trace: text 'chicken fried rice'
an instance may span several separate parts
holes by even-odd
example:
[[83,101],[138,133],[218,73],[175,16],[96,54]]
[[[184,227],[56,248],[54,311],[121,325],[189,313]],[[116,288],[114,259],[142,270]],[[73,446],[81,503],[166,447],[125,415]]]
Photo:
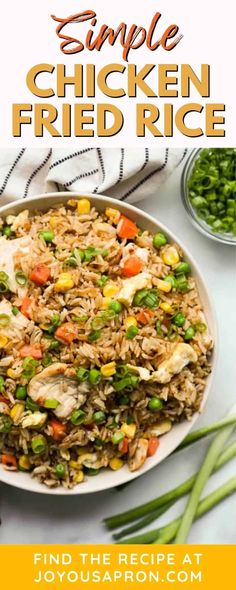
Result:
[[5,469],[26,471],[49,487],[62,486],[69,488],[81,483],[89,476],[98,474],[101,467],[118,471],[126,462],[131,471],[138,470],[149,457],[157,453],[161,435],[169,431],[174,423],[191,417],[200,406],[208,373],[212,341],[191,270],[178,244],[169,244],[164,233],[151,234],[115,209],[108,206],[103,213],[97,211],[86,198],[68,200],[68,204],[30,215],[28,210],[0,221],[0,461]]

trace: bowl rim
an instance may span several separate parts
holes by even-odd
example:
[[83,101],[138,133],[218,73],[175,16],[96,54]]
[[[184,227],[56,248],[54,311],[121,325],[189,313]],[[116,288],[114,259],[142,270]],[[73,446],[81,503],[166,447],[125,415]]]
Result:
[[[120,470],[116,472],[112,472],[113,480],[105,484],[96,485],[95,489],[90,489],[86,490],[81,486],[77,486],[71,489],[67,489],[61,486],[56,488],[49,488],[30,478],[29,474],[20,474],[28,477],[25,481],[18,477],[16,482],[11,480],[11,475],[16,472],[6,471],[0,466],[0,482],[4,483],[13,487],[32,493],[58,496],[83,495],[105,491],[126,483],[131,482],[145,474],[164,460],[178,447],[180,443],[190,431],[204,408],[210,394],[217,367],[218,351],[218,328],[215,307],[201,271],[198,265],[186,246],[182,242],[167,226],[148,213],[126,202],[99,193],[96,194],[85,191],[80,194],[74,191],[72,192],[62,191],[56,192],[42,193],[26,199],[21,199],[5,204],[0,207],[0,216],[4,216],[9,210],[27,208],[33,211],[33,204],[41,200],[45,202],[45,207],[41,205],[41,209],[35,207],[36,210],[45,210],[47,207],[47,200],[55,200],[55,205],[59,205],[62,198],[62,203],[67,200],[73,198],[77,199],[87,197],[93,201],[95,207],[100,201],[130,213],[131,218],[141,217],[145,221],[166,233],[171,241],[178,243],[184,253],[185,257],[189,260],[194,272],[198,278],[198,284],[207,299],[209,304],[208,315],[210,317],[211,329],[214,341],[214,347],[212,355],[211,373],[208,376],[200,411],[195,413],[189,422],[186,420],[181,423],[174,426],[171,432],[180,426],[184,428],[184,432],[181,437],[172,444],[170,449],[162,459],[158,460],[158,454],[149,460],[145,462],[143,468],[135,472],[129,472],[128,468],[124,467]],[[39,488],[30,487],[27,483],[34,482]],[[123,468],[127,470],[123,476],[117,477],[118,474],[124,474]],[[54,205],[50,203],[50,208]]]
[[191,204],[188,194],[187,186],[187,182],[188,176],[192,169],[195,161],[201,151],[208,148],[193,148],[190,152],[183,168],[181,176],[181,196],[185,211],[186,211],[192,224],[201,234],[210,239],[219,243],[230,246],[236,246],[236,237],[231,239],[228,234],[223,234],[212,232],[209,225],[198,217],[194,209]]

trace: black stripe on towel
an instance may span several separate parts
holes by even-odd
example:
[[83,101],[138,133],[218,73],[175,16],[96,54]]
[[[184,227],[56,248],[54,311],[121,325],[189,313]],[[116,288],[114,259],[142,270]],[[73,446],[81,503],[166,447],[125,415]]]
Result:
[[151,172],[145,177],[141,180],[124,194],[121,198],[121,200],[126,200],[127,196],[128,197],[136,190],[151,178],[156,174],[161,171],[166,167],[168,160],[169,152],[169,148],[166,148],[165,153],[165,159],[163,163],[156,169]]
[[145,148],[145,160],[143,165],[140,171],[143,171],[147,165],[149,161],[149,148]]
[[91,176],[99,172],[99,170],[98,168],[91,171],[83,173],[75,177],[70,181],[69,181],[62,185],[65,189],[66,189],[72,185],[72,184],[78,180]]
[[[102,152],[101,148],[97,148],[98,157],[102,174],[102,183],[104,182],[106,175],[105,169],[104,162],[102,154]],[[97,193],[100,185],[98,185],[93,191],[93,193]]]
[[47,163],[50,158],[52,153],[52,150],[51,147],[46,157],[43,161],[33,172],[29,178],[26,184],[24,193],[23,198],[26,198],[28,194],[29,188],[32,181],[35,177],[42,169]]
[[12,165],[8,173],[5,178],[2,186],[0,190],[0,195],[2,195],[7,185],[12,173],[17,165],[19,161],[23,155],[26,149],[27,148],[22,148]]
[[62,158],[51,164],[50,168],[48,169],[50,170],[63,163],[77,156],[81,155],[85,153],[93,150],[95,148],[85,148],[87,149],[80,150],[66,156]]

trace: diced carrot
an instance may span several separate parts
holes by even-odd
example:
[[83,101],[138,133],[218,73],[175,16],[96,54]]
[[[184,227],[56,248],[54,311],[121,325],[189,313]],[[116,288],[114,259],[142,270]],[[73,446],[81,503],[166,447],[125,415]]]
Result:
[[30,356],[37,360],[40,360],[42,357],[42,352],[41,348],[39,344],[32,345],[28,344],[30,345],[25,345],[19,350],[21,358],[24,358]]
[[56,331],[55,332],[55,336],[56,338],[64,343],[68,344],[72,343],[74,339],[76,339],[78,334],[76,326],[71,322],[67,322],[58,327]]
[[121,266],[121,271],[123,275],[127,277],[131,277],[136,275],[142,270],[143,266],[143,262],[137,256],[133,255],[124,261],[123,266]]
[[148,446],[148,450],[147,455],[149,457],[153,456],[156,452],[159,446],[160,442],[158,438],[156,437],[151,437],[149,440]]
[[50,269],[44,264],[39,264],[34,267],[29,276],[30,280],[35,283],[35,284],[40,286],[45,284],[48,280],[50,277]]
[[144,325],[148,324],[151,318],[153,317],[154,313],[151,309],[147,308],[143,308],[136,316],[136,318],[138,322]]
[[4,403],[8,405],[9,405],[10,402],[9,399],[6,398],[2,395],[0,395],[0,403]]
[[117,235],[121,238],[133,239],[138,233],[138,228],[134,222],[130,219],[123,215],[121,215],[117,228]]
[[31,311],[30,309],[33,302],[30,298],[26,296],[23,300],[21,306],[21,313],[26,317],[29,319],[31,319]]
[[122,454],[126,454],[128,452],[129,446],[129,440],[126,436],[122,441],[119,446],[119,450]]
[[5,453],[1,455],[1,461],[4,466],[9,470],[17,470],[17,462],[16,458],[13,454],[9,454]]
[[60,421],[53,418],[54,419],[49,420],[48,424],[51,426],[53,432],[52,433],[52,438],[57,441],[60,441],[66,434],[66,425],[61,422]]

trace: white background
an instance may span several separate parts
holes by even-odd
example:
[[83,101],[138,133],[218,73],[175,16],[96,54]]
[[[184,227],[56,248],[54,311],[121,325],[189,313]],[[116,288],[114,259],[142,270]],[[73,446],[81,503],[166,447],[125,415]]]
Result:
[[[153,498],[181,483],[198,469],[207,447],[208,441],[202,441],[169,458],[156,468],[139,478],[122,491],[112,490],[87,496],[65,497],[42,496],[18,490],[2,484],[0,542],[5,543],[100,543],[111,542],[111,534],[105,531],[102,522],[104,517],[127,509]],[[170,227],[190,250],[202,270],[214,301],[218,318],[220,351],[215,381],[203,416],[198,420],[197,427],[222,417],[235,402],[236,367],[235,363],[236,351],[235,343],[236,325],[235,298],[236,288],[235,271],[236,256],[234,247],[222,245],[202,236],[191,224],[184,210],[180,197],[179,185],[181,169],[178,169],[157,194],[138,205],[142,208]],[[193,525],[189,538],[190,543],[236,544],[236,493]],[[212,477],[205,490],[204,495],[236,474],[236,459]],[[179,513],[187,500],[183,499],[156,523],[148,528],[156,528],[161,523],[166,523]]]
[[[75,138],[51,138],[50,134],[42,138],[34,138],[32,126],[24,126],[22,138],[11,138],[12,103],[33,103],[38,100],[26,87],[25,79],[28,71],[35,64],[45,62],[53,64],[64,63],[69,67],[68,74],[73,74],[73,63],[95,63],[98,70],[105,64],[114,62],[123,63],[121,46],[118,41],[113,48],[105,43],[100,53],[86,51],[76,55],[64,55],[59,48],[59,40],[55,32],[56,24],[50,17],[51,13],[62,18],[86,9],[92,9],[97,12],[98,17],[97,34],[101,25],[105,23],[116,29],[120,21],[125,21],[129,26],[134,23],[148,28],[155,11],[161,12],[162,16],[155,35],[155,40],[161,36],[168,25],[176,23],[184,37],[172,51],[168,52],[160,48],[153,53],[144,46],[130,53],[130,63],[135,63],[140,67],[147,63],[189,63],[200,76],[200,63],[208,63],[211,67],[211,97],[207,99],[201,98],[196,92],[192,92],[191,99],[147,99],[141,92],[137,99],[126,98],[114,99],[116,105],[123,110],[125,119],[123,130],[118,135],[111,138],[97,140],[98,145],[127,145],[167,145],[171,146],[234,145],[236,126],[234,102],[235,102],[235,90],[233,60],[235,35],[233,29],[235,5],[234,0],[226,0],[222,3],[216,0],[198,0],[197,4],[184,0],[147,0],[143,2],[120,0],[114,3],[109,0],[90,1],[82,0],[41,0],[40,4],[28,0],[18,2],[5,2],[1,14],[0,52],[1,60],[0,131],[0,146],[19,145],[51,145],[59,147],[74,144]],[[175,108],[189,101],[226,103],[226,138],[202,138],[196,140],[185,137],[176,131],[173,138],[155,138],[148,134],[146,138],[135,138],[135,100],[139,102],[153,102],[159,105],[161,111],[164,102],[173,102]],[[71,24],[73,34],[83,41],[89,24]],[[204,113],[188,119],[193,126],[204,126]],[[60,111],[61,102],[73,102],[73,95],[69,91],[66,99],[55,99],[55,104]],[[84,99],[84,102],[106,102],[110,100],[98,93],[96,99]],[[76,140],[81,145],[96,144],[96,137]],[[163,129],[162,119],[159,128]],[[152,76],[153,84],[155,89],[155,80]]]

